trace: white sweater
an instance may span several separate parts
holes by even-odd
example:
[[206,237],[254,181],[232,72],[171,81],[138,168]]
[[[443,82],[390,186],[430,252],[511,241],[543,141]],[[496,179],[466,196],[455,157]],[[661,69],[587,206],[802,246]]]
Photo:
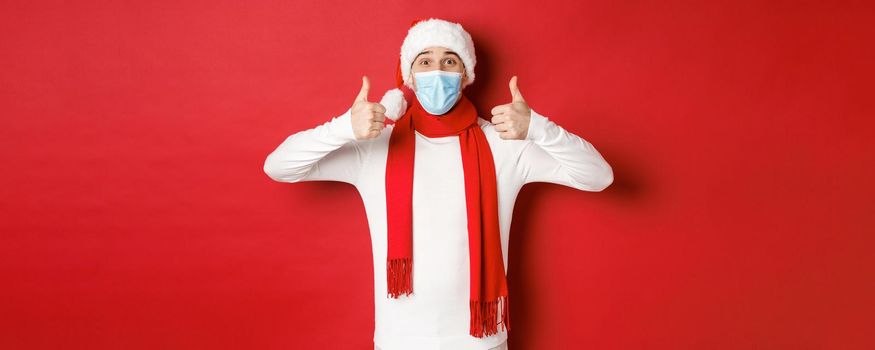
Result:
[[[303,181],[341,181],[354,185],[362,197],[368,219],[373,253],[375,300],[375,316],[374,343],[384,350],[490,349],[507,340],[507,332],[499,327],[499,333],[481,339],[469,335],[469,254],[465,192],[459,136],[428,138],[416,131],[413,198],[413,294],[394,299],[387,296],[386,273],[387,247],[387,224],[385,176],[389,137],[394,125],[387,125],[378,138],[356,141],[352,127],[350,111],[314,128],[298,132],[288,137],[265,159],[264,171],[272,180],[291,183]],[[509,231],[515,198],[524,184],[534,182],[549,182],[587,191],[601,191],[613,182],[612,168],[589,142],[565,130],[533,110],[526,140],[503,140],[489,121],[477,118],[493,153],[497,180],[499,219],[503,260],[507,272]]]

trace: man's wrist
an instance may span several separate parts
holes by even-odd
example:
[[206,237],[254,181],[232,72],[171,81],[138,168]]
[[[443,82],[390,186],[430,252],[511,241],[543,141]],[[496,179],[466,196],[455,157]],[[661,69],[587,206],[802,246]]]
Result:
[[538,113],[534,110],[530,108],[531,114],[527,134],[525,139],[527,140],[538,141],[542,139],[544,132],[546,126],[548,121],[548,118]]
[[351,107],[343,114],[334,118],[334,120],[332,120],[331,127],[332,134],[336,136],[337,138],[348,142],[351,141],[355,141],[356,139],[352,123],[351,114]]

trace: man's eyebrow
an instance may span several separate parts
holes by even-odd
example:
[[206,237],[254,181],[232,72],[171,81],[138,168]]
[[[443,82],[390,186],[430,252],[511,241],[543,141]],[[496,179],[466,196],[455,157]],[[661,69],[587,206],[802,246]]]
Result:
[[[426,51],[420,52],[414,59],[413,61],[417,61],[416,60],[419,56],[423,54],[432,53],[431,49]],[[444,54],[451,55],[449,54],[454,55],[458,58],[460,59],[460,57],[456,52],[447,50],[449,51],[444,52],[446,53]]]

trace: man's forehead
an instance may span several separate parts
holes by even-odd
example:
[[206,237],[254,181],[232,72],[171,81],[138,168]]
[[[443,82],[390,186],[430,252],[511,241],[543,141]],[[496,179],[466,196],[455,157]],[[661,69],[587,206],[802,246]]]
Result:
[[426,54],[430,54],[443,53],[443,55],[456,55],[454,56],[458,57],[460,56],[455,52],[445,48],[440,47],[436,48],[427,48],[420,52],[416,57],[418,57],[421,55]]

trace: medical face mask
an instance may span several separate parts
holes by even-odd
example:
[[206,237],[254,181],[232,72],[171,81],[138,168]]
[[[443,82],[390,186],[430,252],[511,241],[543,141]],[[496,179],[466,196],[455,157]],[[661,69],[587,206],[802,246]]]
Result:
[[415,85],[416,87],[415,94],[419,102],[428,113],[435,115],[442,115],[449,111],[456,103],[460,93],[461,87],[461,79],[462,73],[439,70],[433,70],[422,72],[414,72]]

